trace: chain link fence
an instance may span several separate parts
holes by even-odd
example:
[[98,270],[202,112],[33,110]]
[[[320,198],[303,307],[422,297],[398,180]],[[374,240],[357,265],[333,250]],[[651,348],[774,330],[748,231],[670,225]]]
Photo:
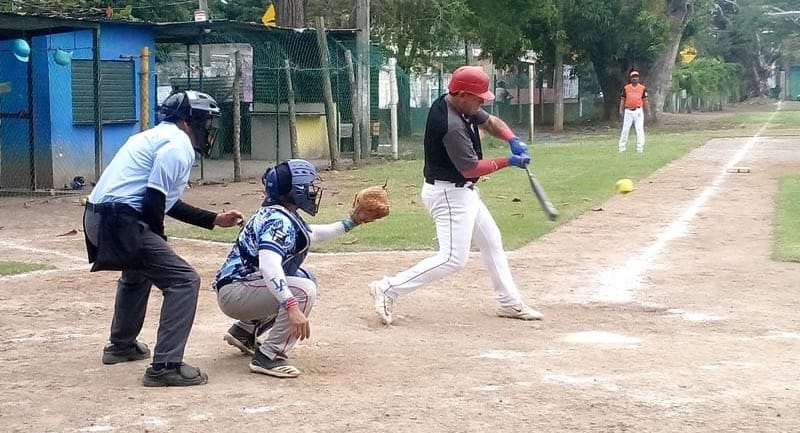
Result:
[[[157,106],[173,91],[191,89],[210,93],[222,106],[223,118],[210,158],[230,162],[234,149],[236,124],[240,129],[238,143],[242,160],[259,161],[258,167],[286,158],[297,157],[323,162],[335,157],[342,161],[354,158],[353,92],[346,52],[351,52],[353,76],[358,77],[360,60],[356,54],[356,32],[347,30],[326,31],[327,56],[323,57],[316,31],[271,28],[260,25],[222,21],[157,24],[81,21],[40,17],[27,17],[23,25],[13,21],[19,18],[0,14],[0,196],[41,196],[67,194],[86,194],[128,137],[157,123]],[[374,80],[370,88],[372,121],[368,125],[362,158],[370,158],[377,150],[381,132],[378,105],[378,82]],[[386,60],[374,48],[368,60],[372,77],[376,77]],[[234,94],[238,54],[241,90]],[[241,116],[234,119],[235,104]]]

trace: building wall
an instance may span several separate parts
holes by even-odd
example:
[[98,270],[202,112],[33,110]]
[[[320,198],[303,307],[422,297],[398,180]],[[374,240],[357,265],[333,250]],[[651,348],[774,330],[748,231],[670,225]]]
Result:
[[[58,66],[49,55],[47,75],[49,77],[51,134],[49,138],[54,166],[59,168],[54,175],[54,184],[57,189],[69,184],[74,176],[81,175],[88,181],[96,180],[95,172],[95,126],[74,124],[72,114],[72,73],[70,65]],[[130,123],[103,124],[102,156],[103,168],[108,164],[129,136],[141,130],[139,111],[141,107],[140,96],[141,51],[144,46],[148,46],[151,53],[150,70],[155,71],[154,51],[155,47],[153,30],[149,27],[112,24],[104,24],[100,31],[100,60],[120,60],[133,57],[134,71],[137,121]],[[46,37],[49,52],[60,48],[73,52],[73,59],[93,59],[93,34],[89,29],[75,32],[59,34]],[[153,112],[156,102],[156,86],[154,75],[150,75],[150,101],[151,113],[148,127],[153,125]]]
[[14,40],[2,40],[0,44],[0,83],[7,83],[10,90],[6,93],[0,94],[0,112],[4,113],[0,119],[0,185],[4,189],[31,188],[30,155],[30,135],[29,118],[15,117],[14,114],[26,111],[29,105],[28,74],[29,63],[20,62],[13,56],[11,48]]

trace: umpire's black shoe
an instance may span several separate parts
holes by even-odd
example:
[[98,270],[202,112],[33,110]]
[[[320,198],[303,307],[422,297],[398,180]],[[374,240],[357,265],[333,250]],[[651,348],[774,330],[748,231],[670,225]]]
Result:
[[103,349],[102,363],[109,365],[124,362],[141,360],[150,358],[151,353],[147,345],[141,342],[135,341],[134,344],[126,347],[117,345],[109,342]]
[[223,337],[224,341],[240,350],[243,354],[252,355],[258,350],[259,344],[256,339],[256,335],[250,333],[238,326],[234,324],[229,329]]
[[147,387],[184,386],[204,385],[208,380],[208,376],[196,368],[188,364],[182,363],[171,365],[155,370],[152,366],[147,368],[143,378],[143,385]]

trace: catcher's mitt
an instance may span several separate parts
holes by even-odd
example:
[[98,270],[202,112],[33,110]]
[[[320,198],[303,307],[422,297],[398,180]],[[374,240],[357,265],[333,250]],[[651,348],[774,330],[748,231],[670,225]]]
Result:
[[388,215],[390,211],[388,193],[386,185],[369,187],[361,190],[355,195],[350,216],[354,223],[359,224],[367,223],[384,217]]

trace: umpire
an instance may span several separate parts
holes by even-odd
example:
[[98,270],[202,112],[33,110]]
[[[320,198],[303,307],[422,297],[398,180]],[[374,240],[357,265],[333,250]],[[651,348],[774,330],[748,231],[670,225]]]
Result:
[[84,231],[91,272],[107,270],[122,271],[118,283],[109,343],[104,347],[102,361],[106,365],[150,358],[150,348],[136,340],[143,326],[151,287],[155,284],[163,293],[163,303],[152,363],[143,376],[143,386],[188,386],[205,384],[208,378],[204,372],[183,362],[184,351],[195,316],[200,284],[199,274],[167,244],[164,229],[165,214],[184,222],[209,229],[215,226],[231,227],[244,219],[239,211],[216,213],[194,207],[179,199],[188,183],[191,169],[195,161],[195,151],[206,155],[213,137],[214,121],[221,115],[218,105],[208,94],[192,91],[182,91],[169,96],[159,108],[160,124],[130,137],[110,162],[88,199],[84,216]]

